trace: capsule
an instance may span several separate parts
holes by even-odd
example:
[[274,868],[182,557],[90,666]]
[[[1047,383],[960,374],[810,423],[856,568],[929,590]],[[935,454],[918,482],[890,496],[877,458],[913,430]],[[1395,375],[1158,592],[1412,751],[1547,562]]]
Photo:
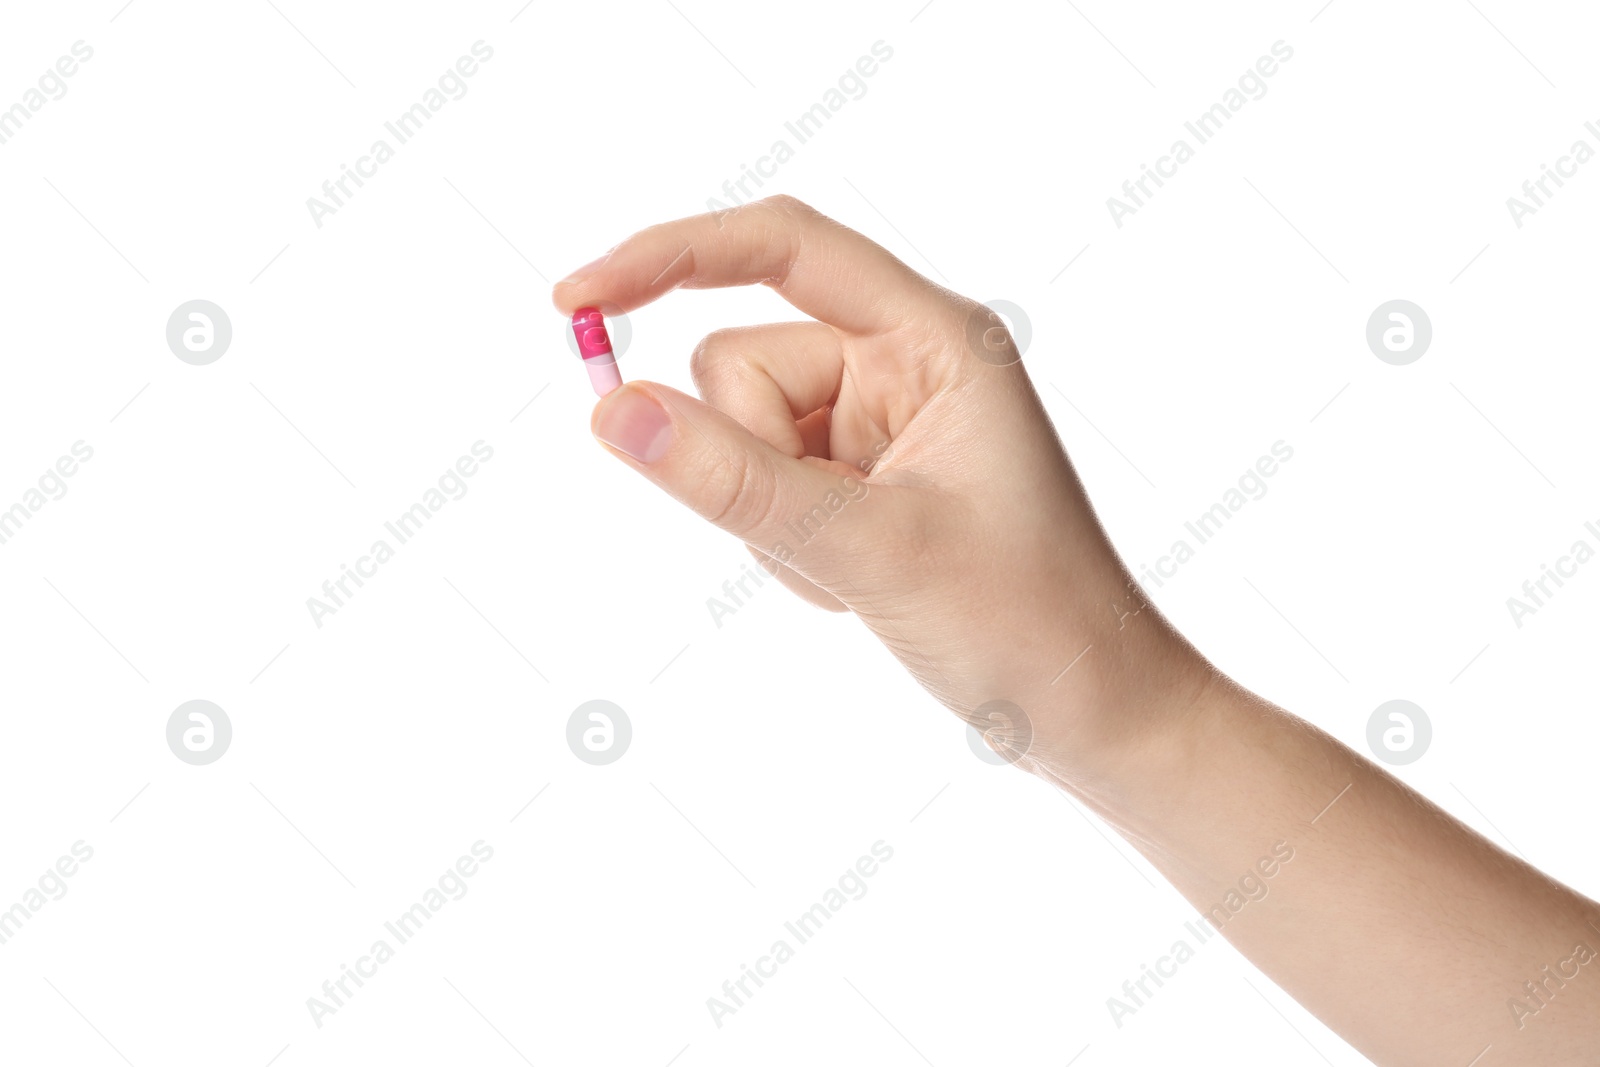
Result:
[[597,307],[584,307],[575,312],[572,319],[572,326],[579,351],[596,394],[601,398],[622,385],[622,381],[605,323],[603,313]]

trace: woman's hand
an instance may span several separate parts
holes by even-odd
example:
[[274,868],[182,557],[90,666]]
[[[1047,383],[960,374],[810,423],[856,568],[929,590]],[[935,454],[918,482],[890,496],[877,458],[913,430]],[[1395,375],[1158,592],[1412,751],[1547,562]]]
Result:
[[[1242,953],[1378,1064],[1592,1064],[1600,1040],[1600,973],[1552,978],[1550,969],[1593,957],[1600,906],[1498,849],[1330,736],[1224,680],[1140,598],[1100,528],[1006,334],[987,309],[930,283],[868,240],[787,198],[646,229],[554,291],[558,308],[610,303],[630,310],[676,288],[764,283],[819,321],[712,333],[692,361],[705,404],[658,385],[634,382],[599,403],[594,432],[652,481],[783,566],[775,573],[808,600],[855,611],[935,697],[988,734],[991,745],[1089,804],[1141,851]],[[1271,894],[1239,895],[1248,878],[1271,871]]]
[[745,541],[767,570],[813,604],[855,612],[933,695],[988,736],[998,751],[1036,771],[1041,760],[1060,775],[1102,771],[1101,761],[1129,758],[1154,735],[1153,721],[1173,714],[1207,677],[1207,668],[1143,601],[1102,531],[1000,319],[990,309],[928,281],[874,243],[790,197],[775,198],[651,227],[554,287],[554,303],[566,314],[588,304],[632,310],[675,289],[765,284],[814,320],[712,332],[690,358],[703,403],[665,386],[636,381],[607,396],[594,410],[593,433],[632,466],[699,514]]

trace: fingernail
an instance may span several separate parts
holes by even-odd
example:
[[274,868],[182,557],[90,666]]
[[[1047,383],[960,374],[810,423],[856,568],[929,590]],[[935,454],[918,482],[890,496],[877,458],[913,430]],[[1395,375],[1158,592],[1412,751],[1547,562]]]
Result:
[[605,400],[594,431],[597,438],[642,463],[653,463],[664,455],[671,443],[672,427],[668,414],[655,400],[643,392],[625,387]]
[[577,269],[556,284],[574,284],[585,279],[599,270],[610,257],[611,253],[607,252],[603,255]]

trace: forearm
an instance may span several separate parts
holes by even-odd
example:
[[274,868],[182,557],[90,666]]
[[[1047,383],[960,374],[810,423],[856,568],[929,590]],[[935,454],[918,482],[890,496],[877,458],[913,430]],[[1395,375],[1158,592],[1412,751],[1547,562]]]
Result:
[[[611,391],[593,413],[593,431],[624,463],[765,555],[771,573],[815,603],[852,610],[930,692],[1016,762],[1082,797],[1139,847],[1245,954],[1354,1044],[1383,1064],[1470,1063],[1491,1045],[1496,1063],[1569,1063],[1600,1050],[1600,962],[1590,963],[1588,945],[1600,945],[1600,909],[1504,854],[1324,734],[1217,679],[1207,663],[1146,604],[1104,533],[998,313],[925,280],[876,245],[788,197],[777,197],[646,229],[556,286],[554,300],[566,315],[606,303],[631,311],[674,289],[766,284],[814,321],[714,333],[697,347],[691,368],[707,402],[646,382]],[[1519,1021],[1510,1005],[1528,981],[1546,990]]]
[[1493,845],[1385,772],[1319,730],[1214,675],[1198,694],[1170,711],[1170,729],[1141,739],[1134,752],[1104,762],[1101,773],[1085,773],[1085,765],[1042,772],[1094,808],[1136,846],[1239,950],[1324,1022],[1380,1065],[1468,1063],[1492,1045],[1494,1064],[1592,1063],[1600,1047],[1600,938],[1600,907]]

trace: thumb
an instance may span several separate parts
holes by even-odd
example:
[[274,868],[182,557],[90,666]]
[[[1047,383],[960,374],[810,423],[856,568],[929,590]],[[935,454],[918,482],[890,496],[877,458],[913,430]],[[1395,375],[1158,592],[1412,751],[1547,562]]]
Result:
[[594,436],[637,470],[703,518],[786,563],[799,549],[787,531],[795,517],[804,515],[832,495],[853,497],[861,491],[860,481],[778,451],[720,410],[671,388],[654,383],[632,381],[598,401],[590,421]]

